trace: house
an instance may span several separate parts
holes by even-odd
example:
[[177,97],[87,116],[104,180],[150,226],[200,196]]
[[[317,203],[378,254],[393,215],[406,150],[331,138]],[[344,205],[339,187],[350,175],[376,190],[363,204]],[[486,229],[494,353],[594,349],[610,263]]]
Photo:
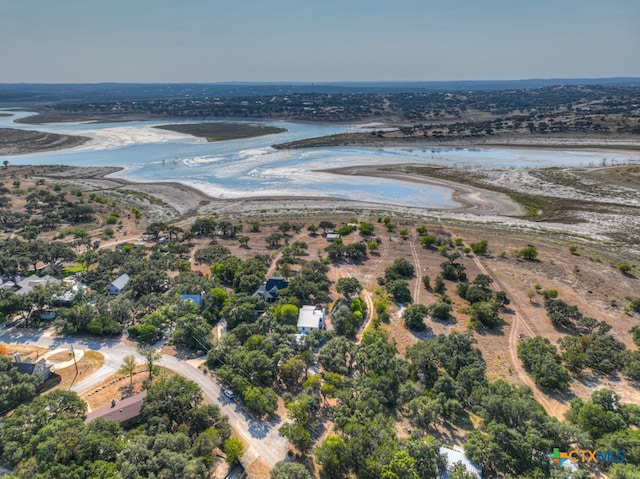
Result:
[[328,233],[326,236],[327,241],[332,242],[333,242],[340,238],[340,235],[336,233]]
[[19,289],[15,293],[21,295],[28,293],[38,286],[44,286],[48,284],[59,284],[61,281],[54,277],[47,275],[40,277],[36,275],[32,275],[16,283],[16,285]]
[[450,447],[440,447],[439,452],[446,462],[446,469],[438,474],[438,479],[450,479],[450,472],[455,464],[459,463],[463,465],[466,473],[478,479],[481,479],[482,475],[482,467],[472,461],[466,456],[462,447],[458,446],[454,446]]
[[64,293],[60,294],[53,294],[52,297],[53,302],[66,305],[71,304],[79,292],[87,290],[88,288],[85,284],[64,278],[63,282],[68,289]]
[[253,296],[260,296],[268,302],[275,302],[278,298],[279,291],[289,286],[289,282],[283,277],[271,277],[264,283],[254,292]]
[[20,374],[39,375],[43,377],[43,381],[47,381],[51,377],[51,372],[50,367],[46,365],[46,360],[42,359],[35,363],[28,363],[19,361],[19,356],[16,356],[14,365]]
[[314,306],[304,305],[299,311],[299,315],[297,324],[298,334],[307,334],[315,329],[325,329],[325,322],[326,314],[324,308],[320,309]]
[[36,376],[42,376],[42,382],[38,381],[36,388],[36,393],[41,393],[61,383],[61,376],[52,371],[50,366],[48,366],[44,357],[35,363],[22,362],[19,354],[16,353],[14,357],[15,361],[12,365],[21,373]]
[[143,401],[147,394],[147,390],[118,402],[114,401],[109,405],[91,412],[87,416],[84,422],[87,424],[97,419],[101,419],[109,421],[113,421],[118,423],[125,427],[136,425],[139,421],[139,417]]
[[112,295],[119,295],[125,288],[129,282],[131,278],[128,274],[122,274],[118,278],[108,285],[106,289],[106,293]]

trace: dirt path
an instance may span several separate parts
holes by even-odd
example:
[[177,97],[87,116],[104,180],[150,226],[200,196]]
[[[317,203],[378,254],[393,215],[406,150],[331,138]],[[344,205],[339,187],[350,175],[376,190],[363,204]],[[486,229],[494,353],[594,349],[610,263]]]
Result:
[[513,311],[508,340],[509,355],[513,369],[521,381],[530,388],[536,400],[544,407],[548,414],[563,420],[563,415],[566,408],[562,403],[554,399],[550,398],[542,392],[531,378],[523,367],[517,355],[517,350],[520,332],[525,332],[530,338],[537,335],[533,327],[527,320],[525,315],[521,314],[523,308],[502,281],[488,271],[477,256],[473,254],[473,261],[481,272],[493,279],[494,288],[499,291],[504,291],[511,300],[510,306]]
[[420,303],[421,281],[421,272],[422,270],[415,242],[412,236],[409,241],[410,248],[414,263],[416,277],[414,286],[413,297],[415,303]]

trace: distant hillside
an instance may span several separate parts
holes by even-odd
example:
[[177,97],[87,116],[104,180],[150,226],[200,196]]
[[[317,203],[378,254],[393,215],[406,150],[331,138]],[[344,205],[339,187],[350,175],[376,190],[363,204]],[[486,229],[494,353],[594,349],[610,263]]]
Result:
[[414,82],[333,82],[311,83],[215,83],[207,84],[191,83],[169,84],[104,83],[86,84],[0,84],[0,105],[84,101],[119,101],[153,99],[182,99],[214,97],[225,98],[272,95],[303,94],[315,93],[326,94],[439,92],[444,91],[487,91],[541,88],[558,85],[569,85],[640,86],[640,78],[597,78],[595,79],[541,79],[478,81],[436,81]]

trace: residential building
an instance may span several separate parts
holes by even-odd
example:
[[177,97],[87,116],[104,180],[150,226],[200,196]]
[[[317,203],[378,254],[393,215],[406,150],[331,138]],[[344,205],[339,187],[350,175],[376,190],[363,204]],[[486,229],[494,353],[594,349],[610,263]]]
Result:
[[106,293],[112,295],[119,295],[125,289],[131,278],[128,274],[122,274],[118,278],[108,285],[106,289]]
[[254,292],[253,296],[260,296],[268,302],[274,302],[278,299],[279,291],[288,287],[289,282],[283,277],[271,277],[264,283]]
[[133,426],[139,422],[139,417],[143,401],[147,394],[147,390],[118,402],[112,401],[111,405],[98,409],[89,413],[85,419],[85,423],[89,423],[99,418],[109,421],[113,421],[118,423],[125,427]]
[[450,472],[455,464],[459,463],[463,465],[467,474],[478,479],[482,479],[482,467],[472,461],[466,456],[463,448],[459,446],[446,447],[442,446],[439,450],[441,456],[443,456],[446,461],[446,469],[438,474],[438,479],[450,479]]
[[325,325],[326,313],[324,308],[321,309],[314,306],[306,305],[301,308],[300,307],[297,325],[298,333],[301,334],[307,334],[315,329],[324,329]]
[[16,285],[19,289],[15,293],[21,295],[28,293],[38,286],[44,286],[48,284],[59,284],[61,281],[54,277],[47,275],[40,277],[35,274],[16,283]]

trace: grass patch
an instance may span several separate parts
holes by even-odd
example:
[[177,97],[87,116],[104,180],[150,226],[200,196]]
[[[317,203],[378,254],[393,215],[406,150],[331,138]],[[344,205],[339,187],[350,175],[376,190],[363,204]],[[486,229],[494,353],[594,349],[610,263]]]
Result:
[[156,126],[155,128],[163,129],[191,135],[198,137],[206,138],[208,142],[213,142],[256,137],[285,132],[287,129],[270,126],[239,123],[200,123],[196,124],[182,124],[164,125]]
[[81,264],[77,264],[79,265],[69,266],[64,268],[63,271],[65,273],[71,274],[80,272],[84,270],[84,266]]

